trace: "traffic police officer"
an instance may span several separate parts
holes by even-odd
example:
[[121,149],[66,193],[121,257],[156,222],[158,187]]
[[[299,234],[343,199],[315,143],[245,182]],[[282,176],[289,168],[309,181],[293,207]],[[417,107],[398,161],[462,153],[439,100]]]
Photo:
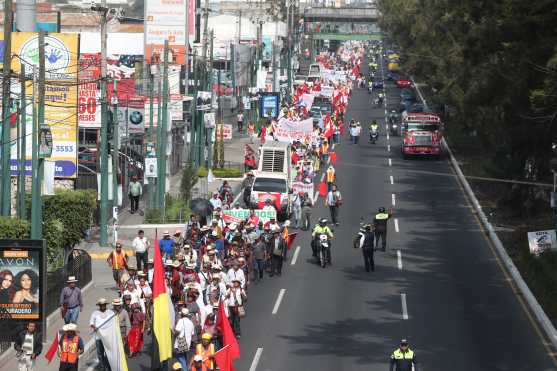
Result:
[[375,235],[375,246],[379,246],[379,239],[381,239],[382,245],[382,251],[386,251],[387,237],[387,222],[390,217],[392,213],[387,213],[384,207],[380,207],[377,214],[376,214],[374,219]]
[[416,357],[413,351],[409,347],[407,339],[402,339],[399,347],[392,354],[390,360],[390,371],[418,371],[418,367]]
[[374,234],[372,230],[371,225],[367,224],[365,227],[364,231],[359,233],[360,239],[359,245],[362,250],[366,272],[374,271]]
[[[317,257],[318,252],[317,248],[318,244],[317,240],[321,234],[326,234],[329,238],[329,240],[333,238],[333,234],[331,230],[327,225],[327,221],[328,222],[326,218],[323,218],[319,220],[319,224],[314,227],[312,234],[312,241],[311,245],[314,258],[315,257]],[[330,255],[329,258],[330,260]]]

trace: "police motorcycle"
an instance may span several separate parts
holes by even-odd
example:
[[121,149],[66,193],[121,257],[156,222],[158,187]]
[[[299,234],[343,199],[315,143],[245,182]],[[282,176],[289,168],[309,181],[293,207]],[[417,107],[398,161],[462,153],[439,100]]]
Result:
[[[312,251],[313,255],[316,259],[317,264],[319,264],[323,268],[325,268],[327,264],[331,265],[331,245],[330,236],[326,233],[319,233],[312,237],[311,244]],[[332,234],[332,229],[328,228],[331,230]]]
[[376,142],[378,138],[379,132],[378,134],[379,125],[375,122],[374,122],[370,125],[369,130],[369,143],[374,144],[376,144]]

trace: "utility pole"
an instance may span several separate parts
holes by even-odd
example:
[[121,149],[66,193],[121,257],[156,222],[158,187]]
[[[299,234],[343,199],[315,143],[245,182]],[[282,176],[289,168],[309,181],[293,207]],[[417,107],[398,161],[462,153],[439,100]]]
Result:
[[196,95],[198,90],[197,79],[197,72],[198,64],[196,60],[196,56],[195,53],[192,57],[192,69],[194,73],[193,80],[193,96],[192,107],[190,107],[191,115],[190,141],[190,154],[189,158],[192,163],[194,168],[197,168],[199,165],[196,157],[197,155],[196,145],[197,141],[197,118]]
[[21,219],[26,219],[25,194],[25,182],[26,178],[25,173],[26,151],[26,104],[26,96],[25,63],[20,60],[20,112],[18,112],[19,124],[18,122],[19,134],[19,144],[20,152],[18,174],[18,217]]
[[292,49],[293,45],[292,40],[293,18],[292,0],[287,0],[287,59],[288,57],[287,64],[287,86],[286,93],[287,99],[290,103],[292,84],[292,67],[291,63],[292,57]]
[[240,44],[241,40],[242,20],[242,12],[240,9],[239,13],[238,22],[238,37],[237,44]]
[[[213,29],[210,32],[210,44],[209,65],[209,69],[208,74],[209,72],[208,84],[211,92],[212,90],[212,83],[213,61]],[[213,163],[212,138],[212,133],[213,129],[208,127],[207,131],[208,145],[208,170],[213,168],[212,161]],[[219,75],[218,82],[219,80],[219,85],[217,89],[217,103],[219,108],[220,106],[220,71],[218,71]],[[216,140],[215,143],[216,145]]]
[[1,149],[2,165],[1,198],[1,216],[11,216],[11,170],[10,165],[11,157],[10,118],[10,90],[11,68],[11,34],[13,26],[12,0],[4,0],[4,45],[3,70],[2,113],[3,113]]
[[117,81],[113,79],[113,93],[112,97],[113,113],[113,128],[112,151],[112,171],[113,208],[118,207],[119,203],[118,198],[118,185],[119,151],[120,146],[119,127],[118,103],[117,88]]
[[101,192],[100,215],[100,245],[103,247],[108,246],[108,113],[107,90],[107,15],[108,9],[106,6],[106,0],[102,0],[102,6],[92,6],[91,9],[100,13],[101,17],[101,75],[100,86],[101,94],[101,134],[100,159],[101,181],[100,194]]
[[159,208],[161,203],[158,190],[160,187],[162,181],[160,177],[160,158],[162,138],[162,93],[161,76],[160,55],[157,60],[156,76],[157,84],[157,142],[156,146],[157,150],[157,178],[156,183],[155,202],[156,207]]
[[[150,117],[149,136],[149,141],[153,147],[151,148],[154,149],[155,138],[154,131],[154,122],[153,124],[154,116],[154,75],[149,67],[149,78],[150,96],[149,113]],[[152,177],[148,179],[148,190],[149,208],[151,209],[155,207],[155,184],[156,178]],[[153,60],[153,57],[151,57],[151,64]],[[151,67],[151,65],[148,66]]]
[[[185,95],[188,95],[189,91],[189,67],[190,69],[189,60],[189,26],[190,28],[189,22],[190,0],[185,0],[186,6],[185,30],[185,54],[184,65],[185,73],[184,71],[185,77]],[[190,143],[191,145],[191,140]]]
[[[159,206],[164,218],[165,212],[166,177],[166,150],[167,138],[168,116],[168,55],[169,53],[168,40],[165,40],[164,47],[163,72],[163,83],[162,106],[162,126],[160,140],[161,138],[160,147],[158,173],[158,185],[157,189],[159,196]],[[162,104],[159,100],[159,106]]]
[[[207,47],[208,47],[208,26],[209,4],[209,0],[205,0],[204,5],[204,27],[203,36],[201,73],[202,75],[201,89],[204,90],[206,89],[207,76],[208,70]],[[199,166],[205,166],[205,140],[206,142],[204,127],[204,115],[203,111],[197,111],[198,117],[197,123],[198,135],[198,154],[197,154],[199,161]]]
[[31,221],[31,239],[42,239],[42,208],[41,189],[44,170],[44,158],[39,157],[39,145],[38,141],[39,133],[39,129],[45,125],[44,119],[45,101],[45,49],[44,30],[39,30],[39,65],[38,88],[38,106],[37,123],[34,127],[33,140],[33,170],[32,200]]

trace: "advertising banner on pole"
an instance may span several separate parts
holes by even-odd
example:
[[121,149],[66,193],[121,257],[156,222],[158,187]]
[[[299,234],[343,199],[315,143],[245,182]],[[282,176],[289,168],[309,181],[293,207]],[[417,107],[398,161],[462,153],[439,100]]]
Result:
[[529,249],[532,254],[538,255],[544,252],[544,251],[557,250],[557,245],[556,232],[552,229],[553,230],[536,231],[527,233],[529,245]]
[[44,325],[45,296],[46,292],[46,247],[43,240],[0,240],[0,279],[3,283],[0,287],[0,341],[13,341],[17,335],[30,320]]
[[263,118],[274,118],[278,117],[279,110],[280,104],[280,98],[279,93],[273,93],[262,93],[260,100],[260,116]]
[[170,49],[169,60],[171,64],[184,64],[185,58],[185,32],[186,10],[186,1],[189,1],[189,15],[188,13],[190,43],[194,41],[195,35],[195,0],[145,0],[145,55],[147,63],[151,63],[151,57],[154,56],[162,61],[164,45],[165,40],[168,40]]
[[[60,178],[77,178],[77,136],[78,114],[78,34],[60,33],[49,33],[45,38],[45,122],[40,124],[44,124],[50,127],[52,138],[52,155],[46,159],[55,162],[55,177]],[[26,71],[30,79],[33,65],[38,68],[39,63],[38,42],[38,33],[17,32],[12,34],[12,52],[26,62]],[[17,126],[13,125],[11,129],[12,144],[11,149],[11,175],[17,175]],[[32,130],[32,118],[33,104],[28,104],[26,108],[26,132],[30,134]],[[25,170],[27,175],[31,175],[31,163],[32,147],[29,140],[27,145]],[[15,74],[19,74],[21,69],[19,58],[13,58],[11,67]],[[25,89],[27,97],[32,97],[32,84],[30,80],[26,85]],[[17,82],[13,87],[12,91],[19,96],[22,88]]]
[[79,71],[78,102],[78,121],[79,127],[88,128],[101,128],[100,94],[100,91],[97,80],[99,79],[101,73],[100,68],[100,54],[96,53],[90,54],[81,54],[79,61]]

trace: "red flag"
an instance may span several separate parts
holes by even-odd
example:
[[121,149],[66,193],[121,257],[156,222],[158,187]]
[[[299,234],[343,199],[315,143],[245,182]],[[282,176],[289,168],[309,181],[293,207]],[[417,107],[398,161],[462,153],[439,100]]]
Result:
[[320,182],[318,186],[319,192],[319,196],[321,197],[325,197],[327,194],[327,187],[325,183],[326,182]]
[[290,233],[288,234],[287,245],[288,249],[291,249],[291,247],[297,235],[297,233]]
[[330,159],[332,164],[335,165],[336,165],[337,161],[337,157],[336,152],[330,152]]
[[45,358],[48,360],[48,364],[50,364],[50,363],[56,354],[57,352],[59,341],[59,332],[57,332],[55,338],[54,338],[52,343],[48,350],[45,354]]
[[218,311],[216,326],[220,331],[222,335],[223,341],[223,348],[230,344],[230,359],[234,360],[240,357],[240,348],[235,335],[232,329],[226,314],[223,302],[221,300]]
[[231,355],[231,349],[230,345],[226,345],[221,349],[219,351],[215,353],[214,357],[217,364],[220,370],[221,371],[234,371]]

